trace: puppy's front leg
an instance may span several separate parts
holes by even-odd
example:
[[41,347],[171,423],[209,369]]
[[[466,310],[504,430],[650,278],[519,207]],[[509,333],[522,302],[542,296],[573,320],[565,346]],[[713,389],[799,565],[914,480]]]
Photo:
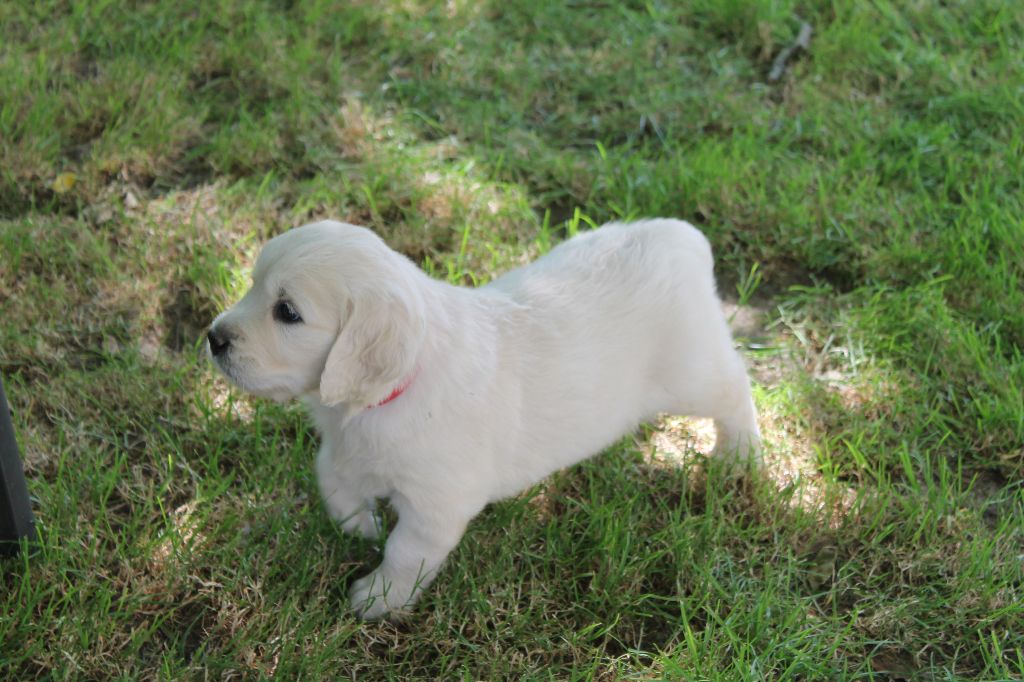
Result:
[[469,521],[475,514],[420,515],[411,509],[402,509],[402,505],[395,505],[399,513],[399,520],[386,542],[384,558],[380,566],[368,575],[355,581],[350,590],[350,604],[361,619],[373,620],[413,605],[423,590],[432,582],[448,554],[460,540]]
[[333,449],[326,441],[318,453],[316,464],[317,482],[324,503],[330,517],[341,525],[345,533],[356,534],[368,539],[376,539],[380,534],[381,522],[373,507],[373,494],[365,489],[360,489],[355,481],[346,477],[339,471]]

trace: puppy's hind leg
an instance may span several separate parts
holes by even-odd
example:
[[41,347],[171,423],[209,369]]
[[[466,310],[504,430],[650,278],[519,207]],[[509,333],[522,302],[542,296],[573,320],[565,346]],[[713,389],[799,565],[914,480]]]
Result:
[[745,387],[745,395],[737,395],[732,410],[727,415],[714,417],[716,439],[711,456],[721,458],[738,463],[748,463],[758,469],[762,464],[760,435],[753,403],[750,393],[749,383]]
[[749,464],[756,468],[761,467],[761,441],[754,402],[751,393],[750,381],[741,358],[737,353],[732,352],[710,387],[710,393],[707,414],[714,420],[716,439],[711,455],[741,464]]
[[726,336],[717,347],[722,352],[709,354],[699,358],[690,358],[677,374],[679,378],[675,403],[670,411],[677,414],[711,418],[715,423],[716,439],[711,455],[738,464],[749,464],[756,468],[761,466],[760,435],[749,380],[742,358],[730,346],[732,341]]

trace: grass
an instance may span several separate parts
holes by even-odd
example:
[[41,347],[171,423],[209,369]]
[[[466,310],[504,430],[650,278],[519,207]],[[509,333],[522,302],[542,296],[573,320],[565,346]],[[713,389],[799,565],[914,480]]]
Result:
[[[795,0],[614,3],[241,2],[119,4],[52,0],[0,5],[0,361],[35,505],[40,546],[0,563],[0,668],[5,679],[168,679],[222,677],[305,679],[1014,679],[1024,677],[1024,191],[1024,6],[1009,0],[827,3]],[[315,436],[298,408],[253,400],[232,391],[206,366],[197,345],[210,318],[241,293],[260,242],[292,226],[327,215],[369,225],[439,278],[475,285],[542,252],[567,235],[611,219],[670,214],[699,224],[714,244],[722,293],[734,301],[738,338],[752,368],[768,453],[766,480],[739,486],[699,454],[708,445],[698,422],[669,418],[479,516],[413,618],[401,624],[360,624],[347,613],[346,584],[376,561],[379,547],[341,535],[325,517],[311,477]],[[814,25],[811,47],[775,85],[765,78],[775,55],[796,36],[801,20]]]

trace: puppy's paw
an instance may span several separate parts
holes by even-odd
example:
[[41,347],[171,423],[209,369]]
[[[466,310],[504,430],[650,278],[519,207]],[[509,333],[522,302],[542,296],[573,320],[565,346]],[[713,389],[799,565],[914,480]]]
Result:
[[710,456],[738,469],[748,469],[755,472],[760,471],[763,467],[760,438],[757,430],[728,430],[718,425],[716,441]]
[[754,470],[760,470],[763,466],[763,461],[761,455],[760,448],[755,445],[724,445],[720,447],[716,444],[709,456],[738,467],[748,467]]
[[379,569],[353,582],[349,592],[350,605],[357,617],[363,620],[378,620],[385,617],[392,619],[399,617],[415,600],[414,588],[386,578],[382,571]]
[[347,498],[338,491],[334,490],[323,496],[325,508],[329,516],[342,527],[343,532],[372,540],[377,539],[382,533],[383,526],[381,516],[369,507],[369,502]]
[[335,518],[341,525],[344,532],[354,535],[357,535],[369,540],[375,540],[379,538],[382,532],[382,520],[380,516],[376,511],[364,510],[345,518],[341,519]]

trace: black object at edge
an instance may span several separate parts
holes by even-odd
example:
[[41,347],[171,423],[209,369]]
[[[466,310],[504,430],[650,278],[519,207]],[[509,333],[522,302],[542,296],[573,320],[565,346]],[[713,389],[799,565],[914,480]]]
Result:
[[15,552],[23,539],[30,541],[35,539],[33,516],[22,464],[15,436],[9,408],[3,387],[2,379],[0,379],[0,554],[10,554]]

